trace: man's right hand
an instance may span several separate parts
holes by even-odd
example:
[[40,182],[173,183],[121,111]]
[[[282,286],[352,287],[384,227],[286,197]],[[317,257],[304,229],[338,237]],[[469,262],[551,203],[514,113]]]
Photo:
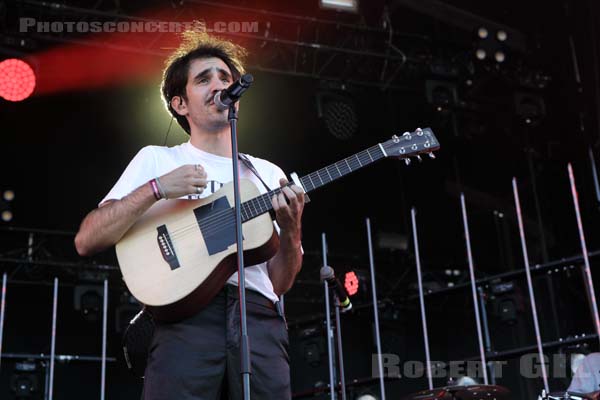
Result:
[[[129,194],[121,199],[107,202],[102,206],[89,213],[83,221],[75,238],[75,245],[79,254],[83,256],[92,255],[117,243],[125,233],[145,211],[156,202],[152,187],[146,182]],[[191,194],[200,194],[207,185],[206,172],[200,165],[184,165],[160,177],[160,185],[168,198],[177,198]]]
[[207,185],[207,176],[206,172],[202,166],[198,164],[194,165],[186,165],[179,167],[168,173],[160,177],[159,180],[167,198],[172,199],[192,194],[201,194]]

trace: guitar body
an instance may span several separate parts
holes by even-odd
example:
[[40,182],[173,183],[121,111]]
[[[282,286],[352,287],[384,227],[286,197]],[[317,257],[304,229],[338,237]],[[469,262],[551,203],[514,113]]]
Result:
[[[193,315],[209,302],[222,288],[230,276],[237,271],[237,253],[234,206],[233,183],[229,183],[212,195],[198,200],[163,200],[156,203],[133,225],[116,246],[116,252],[125,283],[135,298],[149,308],[158,321],[177,321]],[[250,266],[266,261],[275,254],[279,246],[279,240],[268,212],[242,223],[243,236],[244,264]],[[249,180],[240,180],[241,202],[260,196],[258,188]]]

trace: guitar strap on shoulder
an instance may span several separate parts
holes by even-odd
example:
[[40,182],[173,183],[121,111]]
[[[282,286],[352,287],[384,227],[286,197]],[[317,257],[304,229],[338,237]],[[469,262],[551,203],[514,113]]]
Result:
[[267,192],[271,191],[271,190],[261,177],[256,169],[247,155],[242,153],[238,153],[239,158],[248,169],[258,178],[267,190]]

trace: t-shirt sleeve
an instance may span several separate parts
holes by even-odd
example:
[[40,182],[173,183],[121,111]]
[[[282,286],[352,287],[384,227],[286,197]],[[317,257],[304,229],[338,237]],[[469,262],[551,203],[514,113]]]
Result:
[[119,200],[127,195],[139,187],[146,182],[155,177],[156,163],[152,147],[148,146],[141,149],[130,162],[116,183],[106,196],[102,200],[99,205],[109,200]]
[[279,182],[280,179],[283,178],[289,179],[286,175],[281,168],[276,165],[274,165],[272,179],[272,188],[277,188],[281,186]]

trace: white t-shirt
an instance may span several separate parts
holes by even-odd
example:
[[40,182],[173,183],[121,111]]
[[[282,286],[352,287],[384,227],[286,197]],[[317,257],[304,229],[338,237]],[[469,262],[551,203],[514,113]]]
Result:
[[[195,199],[209,196],[233,179],[232,162],[231,158],[223,157],[203,151],[195,147],[189,141],[173,147],[149,146],[142,148],[129,164],[117,182],[100,204],[108,200],[119,200],[150,180],[158,176],[159,177],[183,165],[192,164],[201,164],[206,171],[208,183],[207,188],[199,195],[190,195],[183,198]],[[269,277],[266,262],[260,264],[246,267],[245,271],[246,283],[246,288],[257,291],[275,303],[279,300],[273,289],[272,283]],[[260,176],[271,189],[279,188],[279,178],[285,178],[283,171],[273,163],[256,157],[248,156]],[[266,189],[257,177],[240,162],[240,179],[248,179],[254,182],[259,189],[261,193],[266,193]],[[237,271],[228,279],[227,283],[237,285],[238,281]]]

